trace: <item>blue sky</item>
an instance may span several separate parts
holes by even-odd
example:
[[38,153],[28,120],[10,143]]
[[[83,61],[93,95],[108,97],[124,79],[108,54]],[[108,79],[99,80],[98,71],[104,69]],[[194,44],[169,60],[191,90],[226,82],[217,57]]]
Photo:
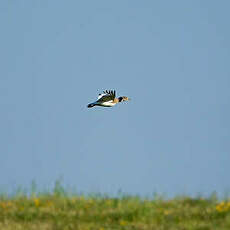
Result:
[[[40,1],[11,1],[0,2],[0,63],[0,112],[0,186],[2,190],[10,191],[18,186],[29,187],[34,179],[40,189],[52,187],[55,180],[62,178],[65,186],[75,187],[78,191],[87,193],[96,192],[115,194],[120,190],[128,194],[150,195],[155,192],[172,196],[185,193],[190,195],[209,194],[215,191],[219,194],[229,193],[230,187],[229,177],[230,147],[230,84],[230,58],[229,1],[125,1],[121,0],[113,1],[104,0],[94,1],[62,1],[58,0]],[[110,108],[97,108],[89,109],[85,106],[96,99],[97,95],[107,89],[116,89],[118,95],[131,97],[132,101]]]

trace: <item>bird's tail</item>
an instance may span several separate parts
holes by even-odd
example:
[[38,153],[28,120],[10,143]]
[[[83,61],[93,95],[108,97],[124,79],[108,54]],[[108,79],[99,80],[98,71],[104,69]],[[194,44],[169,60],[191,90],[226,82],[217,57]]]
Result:
[[91,103],[86,106],[89,108],[91,108],[95,106],[95,103]]

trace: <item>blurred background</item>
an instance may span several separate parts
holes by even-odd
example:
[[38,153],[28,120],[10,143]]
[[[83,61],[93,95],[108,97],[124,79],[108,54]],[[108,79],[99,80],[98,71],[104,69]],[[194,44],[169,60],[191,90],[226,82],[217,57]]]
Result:
[[[0,2],[0,64],[0,190],[5,191],[13,191],[19,186],[30,188],[32,181],[36,182],[38,189],[52,188],[55,181],[61,179],[64,186],[85,193],[106,193],[114,196],[120,191],[133,195],[147,196],[157,192],[170,197],[182,194],[193,195],[208,195],[215,192],[221,195],[229,193],[230,155],[230,62],[229,1],[150,1],[125,1],[121,0],[113,1],[104,0],[92,1],[58,0],[38,1],[18,0]],[[127,96],[131,98],[130,102],[120,104],[112,108],[86,108],[87,104],[96,100],[99,93],[107,89],[115,89],[118,96]]]

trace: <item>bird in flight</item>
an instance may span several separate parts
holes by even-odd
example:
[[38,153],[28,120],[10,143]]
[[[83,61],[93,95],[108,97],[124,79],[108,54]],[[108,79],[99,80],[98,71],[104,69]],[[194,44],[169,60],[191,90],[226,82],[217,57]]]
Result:
[[125,101],[131,100],[128,97],[124,96],[123,96],[116,98],[116,94],[115,90],[106,90],[105,92],[104,90],[102,94],[99,94],[97,101],[94,102],[87,105],[89,106],[86,107],[91,108],[95,106],[111,107],[115,105],[120,102]]

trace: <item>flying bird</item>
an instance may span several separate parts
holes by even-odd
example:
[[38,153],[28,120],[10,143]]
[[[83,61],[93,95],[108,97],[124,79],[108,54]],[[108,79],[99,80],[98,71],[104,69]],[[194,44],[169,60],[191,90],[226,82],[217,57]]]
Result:
[[131,100],[128,97],[124,96],[123,96],[116,98],[116,94],[115,90],[106,90],[105,92],[104,90],[102,94],[99,94],[97,101],[94,102],[87,105],[89,106],[86,107],[91,108],[95,106],[111,107],[115,105],[120,102],[125,101]]

